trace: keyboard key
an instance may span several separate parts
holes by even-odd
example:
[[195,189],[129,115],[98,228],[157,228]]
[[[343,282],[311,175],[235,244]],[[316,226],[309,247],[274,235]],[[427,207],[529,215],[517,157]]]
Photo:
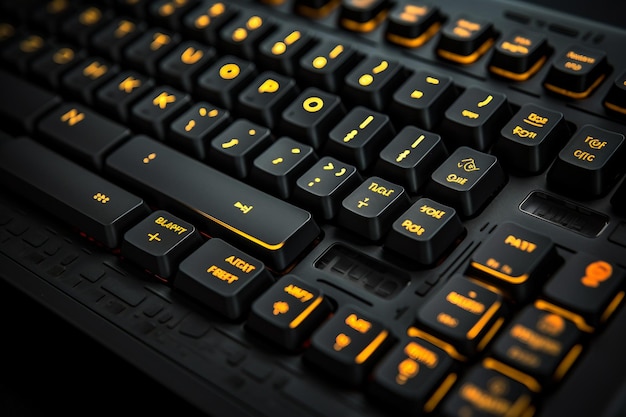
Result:
[[545,88],[552,92],[574,99],[581,99],[589,96],[599,85],[604,79],[609,71],[608,61],[604,51],[579,45],[571,45],[555,58],[544,81]]
[[31,71],[50,88],[57,89],[60,87],[61,80],[64,73],[81,61],[86,57],[85,51],[81,49],[77,49],[69,44],[60,44],[58,45],[52,45],[50,49],[45,52],[40,56],[32,61],[31,66]]
[[256,56],[259,44],[264,37],[273,27],[272,23],[264,16],[251,13],[237,15],[233,20],[229,22],[221,29],[219,39],[221,48],[235,55],[247,60],[252,60]]
[[168,133],[170,123],[190,106],[191,99],[189,95],[168,86],[154,87],[151,92],[146,95],[132,106],[130,117],[130,122],[133,123],[143,131],[154,136],[160,140],[166,140]]
[[196,4],[196,0],[158,0],[148,5],[148,17],[155,22],[156,25],[162,26],[175,31],[178,31],[182,25],[181,21],[183,16]]
[[626,114],[626,71],[625,71],[615,78],[611,87],[608,93],[605,98],[604,106],[611,111],[616,112],[619,114]]
[[83,233],[110,248],[117,248],[122,240],[123,233],[131,226],[148,214],[148,208],[142,199],[70,161],[28,138],[0,142],[0,177],[6,187],[12,189],[16,192]]
[[584,125],[577,131],[559,153],[558,157],[548,172],[547,179],[549,186],[559,191],[583,199],[590,199],[598,197],[609,191],[624,172],[624,166],[621,162],[626,151],[625,139],[623,134],[606,130],[593,125]]
[[121,255],[160,277],[167,279],[172,278],[176,272],[180,261],[203,242],[199,233],[193,225],[163,210],[159,210],[152,213],[146,218],[130,229],[124,235],[124,239],[121,246]]
[[174,288],[200,301],[207,307],[231,319],[239,319],[248,313],[251,302],[271,284],[273,280],[262,262],[222,240],[213,237],[193,252],[180,263],[178,271],[173,283]]
[[288,275],[283,277],[253,302],[246,326],[272,342],[277,344],[288,350],[297,350],[312,333],[331,312],[330,302],[320,290],[294,275]]
[[475,216],[495,194],[499,191],[506,181],[506,177],[496,157],[492,155],[480,152],[471,148],[463,146],[455,150],[432,174],[425,193],[434,200],[453,207],[465,218]]
[[146,73],[151,76],[156,76],[158,71],[158,62],[168,53],[174,49],[181,39],[179,34],[156,28],[149,28],[139,37],[131,42],[124,50],[124,55],[123,59],[126,64],[141,72]]
[[454,209],[427,198],[420,198],[394,222],[385,243],[385,247],[404,255],[410,259],[425,265],[431,265],[450,249],[464,231],[464,227]]
[[471,256],[469,265],[466,273],[475,275],[506,291],[515,299],[520,302],[528,301],[538,291],[545,281],[560,263],[553,241],[548,237],[514,223],[503,223],[479,246]]
[[192,92],[197,75],[207,67],[212,61],[216,53],[214,49],[203,45],[194,41],[188,41],[180,44],[161,60],[158,65],[158,74],[165,82],[177,88],[180,88],[188,92]]
[[238,99],[238,110],[241,116],[262,124],[270,128],[274,128],[278,123],[282,112],[298,95],[298,87],[293,79],[278,74],[272,71],[267,71],[258,75],[254,81],[239,94]]
[[[251,255],[260,259],[274,269],[281,270],[287,267],[313,243],[320,231],[309,213],[238,181],[214,169],[147,137],[137,136],[113,152],[107,160],[107,169],[110,174],[124,181],[134,188],[140,189],[142,193],[160,202],[162,208],[188,219],[202,231],[212,236],[223,238]],[[207,192],[206,184],[211,184],[211,192]],[[269,218],[277,221],[268,222]]]
[[183,25],[185,30],[193,37],[210,45],[216,45],[218,40],[218,34],[223,25],[232,19],[238,12],[234,5],[218,1],[204,1],[198,5],[183,17]]
[[296,76],[300,56],[308,49],[312,39],[304,32],[300,30],[290,28],[277,31],[268,36],[259,46],[259,54],[258,59],[259,65],[269,70],[273,70],[291,77]]
[[442,18],[437,7],[425,4],[412,2],[400,5],[395,5],[387,17],[388,21],[386,29],[386,39],[392,42],[408,48],[417,48],[423,45],[427,42],[438,32],[441,27]]
[[256,66],[252,63],[230,55],[226,55],[219,59],[208,69],[199,75],[197,83],[197,93],[203,98],[209,102],[232,111],[236,107],[239,94],[253,79],[257,75],[256,70]]
[[337,94],[343,85],[345,76],[353,69],[354,64],[359,60],[355,50],[348,45],[327,41],[323,41],[315,46],[300,59],[299,66],[300,66],[299,77],[311,85]]
[[135,71],[123,71],[115,76],[96,91],[95,101],[95,105],[104,112],[114,118],[125,122],[129,121],[131,109],[133,104],[154,88],[154,80],[146,76]]
[[624,297],[623,283],[626,277],[625,269],[606,261],[601,256],[585,253],[578,253],[565,261],[565,265],[556,272],[543,288],[543,300],[536,301],[536,306],[560,314],[576,323],[579,328],[586,332],[592,332],[604,323],[620,305]]
[[36,34],[28,33],[26,34],[17,34],[11,39],[6,42],[7,44],[0,51],[0,56],[3,62],[6,66],[23,73],[29,69],[33,60],[41,55],[50,48],[50,43],[42,35]]
[[94,33],[92,37],[91,44],[98,52],[104,56],[117,62],[122,60],[124,48],[131,42],[139,37],[146,29],[145,24],[132,19],[122,18],[116,18]]
[[94,105],[96,90],[113,77],[119,72],[119,66],[111,61],[98,57],[88,57],[79,64],[66,73],[61,80],[61,86],[62,90],[70,95],[74,98],[90,105]]
[[505,95],[488,91],[478,87],[472,86],[465,90],[445,112],[445,116],[441,128],[445,143],[451,148],[466,145],[481,151],[486,151],[499,135],[501,128],[511,116],[508,102]]
[[474,63],[488,51],[494,43],[494,39],[495,35],[492,23],[484,19],[463,15],[449,21],[443,27],[441,31],[441,36],[437,45],[436,50],[438,55],[443,58],[461,64],[466,65]]
[[375,362],[382,355],[392,342],[393,337],[380,321],[375,321],[359,310],[349,305],[341,308],[312,335],[310,348],[305,352],[304,359],[311,365],[331,375],[338,380],[353,385],[361,384]]
[[168,141],[175,147],[180,149],[192,156],[203,161],[207,159],[210,151],[210,142],[215,136],[219,132],[226,128],[227,124],[231,121],[230,111],[216,107],[206,102],[198,102],[173,121],[170,127],[169,137]]
[[357,0],[342,0],[339,13],[339,23],[346,29],[357,32],[371,32],[385,19],[390,5],[387,0],[374,0],[365,2]]
[[339,225],[371,240],[381,239],[389,230],[392,223],[399,214],[409,206],[408,195],[402,187],[378,177],[369,177],[358,187],[343,200],[339,213],[338,219]]
[[327,16],[332,12],[340,5],[340,1],[334,0],[295,0],[294,5],[295,11],[299,14],[307,17],[313,19],[321,19]]
[[493,73],[499,76],[516,81],[526,81],[538,72],[546,62],[549,49],[546,38],[542,35],[537,33],[519,30],[516,30],[511,32],[497,43],[489,64],[489,70]]
[[569,137],[569,130],[564,120],[563,114],[534,104],[524,104],[508,123],[501,130],[500,137],[496,140],[492,149],[508,170],[518,175],[535,175],[545,170],[552,162],[564,143],[564,138]]
[[105,9],[94,5],[84,5],[72,15],[65,20],[61,28],[61,32],[67,39],[78,43],[82,46],[87,46],[93,34],[110,20],[112,16],[110,10]]
[[343,89],[343,96],[346,101],[354,105],[364,105],[372,108],[378,111],[383,111],[387,105],[396,89],[402,81],[403,69],[398,63],[372,56],[363,60],[350,72],[346,75],[345,82]]

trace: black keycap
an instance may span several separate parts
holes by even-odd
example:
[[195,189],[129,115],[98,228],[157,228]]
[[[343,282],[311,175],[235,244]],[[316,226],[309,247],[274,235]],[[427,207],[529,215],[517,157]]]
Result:
[[257,53],[259,43],[267,33],[271,30],[273,25],[265,16],[249,13],[239,15],[229,22],[221,29],[219,39],[219,44],[223,50],[248,60],[253,60]]
[[524,104],[513,117],[502,129],[499,137],[493,145],[492,152],[498,156],[502,163],[509,171],[518,175],[533,175],[544,171],[554,159],[569,135],[569,130],[564,120],[563,114],[534,104]]
[[353,385],[361,384],[375,362],[386,350],[393,341],[392,336],[382,323],[375,321],[354,307],[347,306],[340,309],[313,334],[310,347],[305,353],[304,359],[310,364],[328,373],[338,380]]
[[311,40],[309,36],[304,32],[300,30],[290,28],[274,32],[261,42],[259,49],[258,62],[261,67],[268,70],[273,70],[291,77],[295,77],[298,66],[298,62],[301,55],[308,50]]
[[609,66],[605,51],[580,45],[571,45],[555,58],[544,81],[544,87],[550,91],[574,99],[580,99],[588,97],[599,85],[605,78],[609,71]]
[[215,55],[215,50],[211,48],[194,41],[188,41],[180,44],[161,60],[159,64],[159,77],[169,84],[177,88],[180,88],[188,92],[193,92],[197,75],[202,71],[211,63]]
[[[42,4],[36,6],[36,10],[28,10],[29,16],[32,20],[31,24],[35,27],[43,27],[46,32],[56,33],[59,31],[62,24],[71,14],[75,13],[77,5],[68,1],[56,1],[38,2]],[[27,8],[28,6],[28,2],[23,2]]]
[[526,301],[536,293],[555,269],[561,262],[557,254],[554,243],[549,237],[514,223],[502,223],[481,245],[471,256],[467,274],[480,277],[508,292],[510,296],[520,302]]
[[50,49],[45,52],[40,56],[32,61],[31,66],[32,73],[47,86],[54,89],[59,89],[63,74],[85,58],[86,54],[84,50],[76,48],[69,44],[61,44],[59,45],[52,45]]
[[327,16],[332,12],[339,6],[340,2],[333,0],[295,0],[294,5],[295,11],[299,14],[312,19],[321,19]]
[[154,86],[154,81],[146,76],[135,71],[123,71],[115,76],[96,91],[95,101],[95,105],[104,112],[114,118],[124,122],[128,122],[132,105],[146,94],[152,90]]
[[[203,232],[226,239],[251,255],[259,258],[271,267],[280,270],[285,268],[313,243],[320,231],[309,213],[236,180],[208,166],[147,137],[139,136],[132,139],[112,153],[107,160],[108,172],[159,202],[162,208],[188,219]],[[208,190],[206,184],[212,184]]]
[[[35,123],[41,115],[45,114],[61,102],[59,97],[40,87],[26,81],[0,69],[0,91],[2,91],[2,100],[0,100],[0,118],[9,122],[3,125],[3,129],[7,130],[12,126],[16,126],[32,134],[35,127]],[[24,132],[15,132],[18,134]]]
[[212,139],[210,145],[208,159],[211,165],[232,176],[242,179],[248,176],[253,160],[272,143],[271,132],[266,128],[250,121],[245,119],[237,119],[224,130]]
[[38,124],[37,131],[44,137],[49,140],[52,146],[56,146],[71,156],[80,163],[100,171],[103,166],[104,158],[112,149],[116,147],[129,136],[130,132],[128,128],[104,117],[79,104],[68,102],[47,113]]
[[279,122],[282,112],[285,108],[298,94],[298,90],[294,79],[278,74],[272,71],[267,71],[258,75],[254,81],[239,94],[238,99],[238,110],[242,116],[272,128]]
[[297,179],[318,159],[312,147],[303,144],[288,137],[281,137],[262,153],[258,157],[254,159],[250,175],[251,180],[261,188],[274,195],[284,199],[290,198]]
[[492,46],[494,42],[495,32],[492,23],[481,18],[463,15],[449,21],[442,27],[441,34],[436,49],[439,56],[445,59],[460,64],[466,65],[474,63],[486,53]]
[[342,0],[339,13],[339,23],[346,29],[357,32],[370,32],[383,22],[387,14],[388,9],[390,5],[388,0],[374,0],[365,2],[357,0]]
[[106,59],[98,57],[88,57],[79,64],[65,74],[62,78],[61,85],[64,90],[74,98],[90,105],[94,103],[96,90],[119,72],[119,67],[114,63]]
[[293,137],[318,149],[325,143],[330,131],[345,114],[345,109],[341,101],[340,97],[325,92],[314,87],[310,87],[305,90],[283,111],[279,127],[279,131],[285,135]]
[[494,341],[490,349],[491,356],[504,363],[523,372],[543,387],[548,388],[562,379],[578,357],[582,350],[581,339],[582,332],[578,329],[574,323],[557,314],[539,309],[533,306],[529,305],[516,315],[511,322]]
[[381,239],[389,230],[392,223],[400,213],[409,207],[409,199],[403,187],[378,177],[369,177],[343,200],[338,217],[338,224],[352,231],[371,240]]
[[625,71],[615,78],[611,87],[605,98],[604,102],[604,106],[611,111],[616,113],[622,115],[626,114],[626,71]]
[[464,227],[454,209],[427,198],[420,198],[393,223],[384,246],[404,255],[411,260],[427,265],[432,264],[454,245],[464,231]]
[[299,68],[299,77],[311,85],[335,93],[339,92],[343,86],[345,77],[358,60],[358,56],[355,51],[348,45],[327,41],[323,41],[315,46],[300,59]]
[[7,41],[7,43],[0,52],[3,63],[8,67],[20,72],[24,73],[28,71],[33,60],[41,55],[50,48],[50,43],[42,35],[30,33],[25,34],[17,34],[11,39]]
[[221,108],[216,107],[206,102],[198,102],[172,122],[169,134],[169,141],[173,146],[182,150],[190,155],[202,160],[208,158],[210,142],[215,136],[219,132],[223,130],[231,120],[229,111]]
[[606,130],[592,125],[584,125],[577,131],[559,153],[558,157],[548,171],[547,180],[549,186],[561,192],[585,199],[595,198],[604,194],[615,184],[624,171],[623,157],[626,153],[625,139],[623,134]]
[[116,18],[94,33],[91,43],[92,47],[98,51],[98,53],[111,59],[117,62],[121,61],[124,48],[131,42],[139,37],[146,29],[145,24],[128,18]]
[[168,86],[154,87],[153,90],[133,106],[131,110],[130,121],[138,126],[141,130],[150,134],[161,140],[166,140],[170,122],[188,108],[191,102],[189,95]]
[[219,1],[210,1],[205,1],[197,6],[184,16],[183,21],[183,25],[186,32],[194,38],[212,45],[217,45],[219,30],[239,12],[234,5]]
[[403,79],[403,69],[400,64],[373,56],[363,60],[346,75],[342,96],[346,102],[356,105],[364,105],[372,108],[378,111],[384,111],[397,87],[399,86]]
[[623,283],[626,278],[626,271],[617,265],[604,260],[603,257],[582,252],[578,252],[575,256],[568,259],[563,267],[559,269],[543,288],[543,299],[535,303],[537,307],[547,309],[563,316],[575,322],[578,328],[586,332],[592,332],[604,323],[620,305],[624,297]]
[[252,305],[251,311],[246,324],[247,328],[254,331],[268,340],[288,350],[295,350],[301,347],[303,343],[330,313],[331,309],[330,303],[324,295],[322,291],[294,275],[288,275],[283,277],[257,299]]
[[84,5],[63,22],[61,29],[62,34],[68,41],[77,42],[82,46],[88,46],[91,36],[111,19],[112,14],[109,10],[93,5]]
[[506,183],[506,177],[503,170],[496,157],[468,147],[460,147],[453,152],[444,162],[441,166],[434,171],[426,189],[426,195],[437,201],[454,207],[462,217],[470,217],[476,215],[501,188]]
[[362,182],[362,178],[355,167],[331,157],[326,156],[319,160],[297,180],[294,192],[294,200],[314,214],[328,220],[335,217],[344,198]]
[[182,27],[182,18],[190,9],[196,5],[196,0],[158,0],[151,3],[148,7],[148,18],[152,20],[156,25],[165,27],[172,30],[177,31]]
[[404,187],[411,193],[416,193],[427,184],[432,173],[448,155],[447,151],[440,136],[434,133],[425,131],[412,126],[406,126],[382,149],[376,162],[375,171],[379,175],[398,183]]
[[416,72],[403,83],[395,92],[391,101],[389,113],[397,125],[413,124],[426,129],[432,129],[438,125],[444,113],[456,96],[456,90],[451,77],[436,75],[430,72],[421,70]]
[[511,116],[507,99],[505,95],[485,90],[479,87],[472,86],[464,91],[445,112],[445,117],[441,124],[442,135],[446,144],[450,149],[460,146],[469,146],[480,151],[486,151],[499,135],[501,128]]
[[150,28],[139,37],[131,42],[123,51],[124,61],[129,65],[141,72],[144,72],[151,76],[156,76],[158,68],[158,62],[180,42],[180,35],[176,33],[171,32],[157,28]]
[[169,279],[175,274],[182,259],[202,243],[202,239],[199,233],[193,225],[163,210],[159,210],[154,212],[127,231],[124,235],[124,239],[121,246],[121,255],[126,258],[162,278]]
[[497,330],[502,326],[506,312],[503,295],[494,287],[466,277],[460,274],[456,274],[452,277],[420,306],[416,312],[417,326],[446,343],[456,352],[467,357],[484,350]]
[[499,76],[516,81],[526,81],[538,72],[546,62],[549,51],[547,40],[542,34],[521,30],[516,30],[511,32],[506,36],[498,41],[494,49],[489,65],[489,70],[493,73]]
[[626,181],[624,181],[616,190],[611,198],[610,202],[614,209],[619,213],[626,213]]
[[237,104],[237,99],[240,93],[252,80],[256,75],[256,66],[252,63],[231,55],[226,55],[218,60],[208,69],[199,75],[197,82],[197,92],[201,97],[209,102],[232,111]]
[[193,252],[180,263],[178,272],[174,280],[174,288],[200,301],[209,308],[231,319],[239,319],[249,312],[251,302],[272,283],[272,278],[261,261],[218,238],[212,238]]
[[408,48],[417,48],[423,45],[427,42],[438,32],[441,27],[442,18],[438,8],[429,4],[410,2],[401,5],[397,5],[392,9],[387,18],[388,22],[386,29],[386,38],[390,41]]
[[0,142],[0,180],[5,182],[4,186],[11,189],[65,222],[110,248],[116,248],[121,242],[123,234],[127,229],[148,214],[148,208],[141,199],[105,179],[70,161],[28,138]]
[[329,133],[328,140],[324,148],[326,153],[339,159],[355,165],[360,170],[364,170],[374,163],[384,144],[393,138],[395,132],[387,115],[359,106],[352,109]]

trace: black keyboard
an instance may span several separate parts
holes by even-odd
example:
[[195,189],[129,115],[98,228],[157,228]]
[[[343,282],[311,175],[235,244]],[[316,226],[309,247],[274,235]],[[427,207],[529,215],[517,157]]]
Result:
[[[25,295],[45,307],[30,314],[57,316],[95,341],[69,369],[96,362],[110,351],[149,378],[153,390],[180,397],[179,413],[238,416],[622,416],[625,412],[626,251],[626,62],[624,29],[520,2],[489,1],[285,0],[247,1],[127,0],[95,2],[49,1],[0,2],[0,273],[5,301],[27,306]],[[20,320],[29,310],[2,309],[17,330],[34,323]],[[45,338],[66,337],[62,327],[41,330]],[[91,400],[121,404],[99,388]],[[23,338],[24,350],[35,341]]]

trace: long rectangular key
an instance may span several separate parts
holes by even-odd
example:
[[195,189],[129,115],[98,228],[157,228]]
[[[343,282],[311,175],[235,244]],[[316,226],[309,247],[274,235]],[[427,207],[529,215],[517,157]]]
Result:
[[69,160],[57,154],[29,138],[0,141],[0,184],[18,193],[67,223],[79,229],[91,237],[111,248],[118,247],[124,232],[150,212],[143,200]]
[[133,138],[110,155],[105,162],[105,169],[125,182],[147,198],[151,198],[164,209],[179,213],[194,222],[200,230],[214,237],[220,237],[266,263],[270,267],[281,270],[290,265],[316,238],[320,232],[310,213],[247,185],[223,173],[148,137],[141,135]]

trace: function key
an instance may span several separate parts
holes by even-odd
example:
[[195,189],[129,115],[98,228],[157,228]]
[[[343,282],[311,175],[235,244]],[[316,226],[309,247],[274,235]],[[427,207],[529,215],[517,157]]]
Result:
[[391,334],[380,322],[373,320],[365,314],[355,308],[347,306],[338,311],[313,334],[310,347],[305,353],[304,358],[312,365],[330,374],[339,380],[353,385],[357,385],[363,382],[375,362],[387,349],[392,340]]
[[353,69],[354,65],[357,60],[357,55],[353,49],[346,45],[328,41],[324,41],[314,47],[300,59],[299,65],[300,67],[299,77],[304,80],[309,84],[331,92],[338,92],[343,87],[344,79],[348,72]]
[[294,3],[295,11],[299,14],[312,19],[321,19],[327,16],[341,4],[341,0],[295,0]]
[[602,129],[592,125],[584,125],[578,130],[560,152],[557,159],[548,171],[547,180],[549,186],[564,193],[583,199],[596,198],[606,193],[617,181],[624,171],[623,157],[626,151],[625,138],[623,134]]
[[268,19],[259,15],[249,13],[238,16],[224,26],[220,32],[220,41],[223,50],[249,60],[253,60],[257,53],[257,46],[268,32],[272,29],[272,25]]
[[605,107],[611,111],[616,112],[622,115],[626,115],[626,71],[624,71],[615,79],[605,99],[604,103]]
[[495,33],[492,23],[483,19],[466,16],[461,16],[456,19],[451,20],[443,27],[437,49],[437,54],[443,58],[457,63],[466,65],[474,63],[490,49],[494,42]]
[[525,301],[535,293],[548,277],[560,263],[554,244],[550,238],[514,223],[505,223],[498,226],[496,230],[478,247],[471,257],[467,272],[469,274],[474,274],[507,291],[518,301]]
[[392,9],[388,16],[388,21],[386,31],[386,38],[391,42],[410,48],[416,48],[421,46],[431,39],[440,30],[442,18],[437,7],[425,4],[417,3],[406,3],[408,4],[397,5]]
[[430,181],[426,189],[427,196],[431,197],[435,200],[452,206],[465,218],[473,216],[479,212],[495,194],[499,191],[506,181],[506,177],[500,164],[495,156],[464,146],[458,148],[432,173]]
[[339,22],[341,26],[349,30],[357,32],[370,32],[377,28],[385,18],[388,12],[389,4],[389,0],[342,0],[339,16]]
[[220,29],[238,13],[234,6],[220,1],[208,1],[199,5],[183,17],[183,24],[186,31],[191,36],[198,40],[207,42],[211,45],[215,46],[218,41],[218,34]]
[[606,322],[621,303],[624,297],[623,283],[626,278],[625,270],[614,264],[603,259],[603,257],[585,253],[578,253],[566,261],[565,265],[557,271],[543,289],[543,296],[546,300],[538,300],[535,306],[560,314],[576,323],[577,327],[586,332],[593,332],[595,328]]
[[544,81],[545,88],[551,91],[569,98],[578,99],[587,98],[593,91],[604,79],[609,71],[609,65],[604,51],[579,45],[572,45],[554,60]]
[[496,75],[516,81],[524,81],[536,74],[546,61],[549,50],[546,38],[540,34],[517,30],[510,33],[496,44],[489,66],[489,70]]
[[369,106],[378,111],[383,111],[387,105],[394,91],[402,81],[403,68],[400,64],[373,56],[367,58],[359,63],[345,78],[344,92],[346,101],[355,105],[364,105]]
[[508,169],[512,172],[523,175],[533,175],[542,172],[547,168],[561,148],[569,132],[562,113],[544,108],[533,104],[525,104],[501,130],[499,139],[497,139],[493,147],[493,151]]

